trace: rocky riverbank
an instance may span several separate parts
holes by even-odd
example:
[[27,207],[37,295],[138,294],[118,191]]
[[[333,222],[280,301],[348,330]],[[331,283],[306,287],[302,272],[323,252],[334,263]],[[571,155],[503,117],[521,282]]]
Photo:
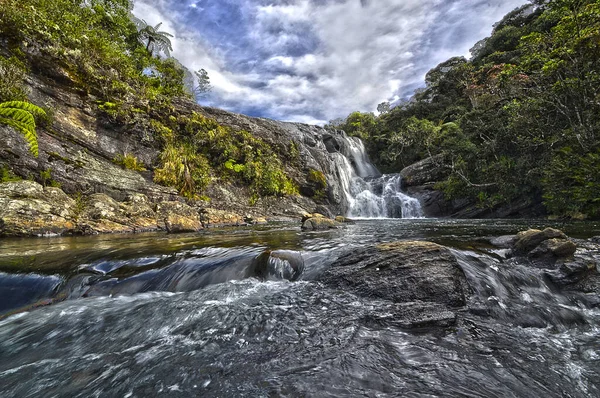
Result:
[[167,201],[152,203],[146,195],[139,193],[133,193],[127,196],[126,200],[119,202],[105,194],[97,193],[86,196],[70,197],[57,187],[43,187],[38,183],[30,181],[19,181],[0,184],[0,236],[14,236],[86,235],[104,233],[125,233],[159,231],[163,230],[171,233],[184,232],[193,232],[212,227],[237,226],[267,223],[267,219],[259,215],[239,214],[209,207],[191,206],[180,201]]

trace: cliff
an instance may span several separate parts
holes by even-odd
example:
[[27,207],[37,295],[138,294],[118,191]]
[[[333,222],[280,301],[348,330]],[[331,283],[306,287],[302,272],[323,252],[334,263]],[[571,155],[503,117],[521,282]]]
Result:
[[[160,202],[178,202],[193,210],[195,222],[183,230],[193,230],[209,225],[239,225],[259,219],[276,220],[298,218],[305,213],[319,212],[331,215],[340,211],[342,197],[331,152],[336,152],[336,148],[327,148],[324,141],[336,135],[344,136],[343,132],[332,132],[316,126],[254,118],[217,109],[202,107],[184,97],[173,101],[169,113],[160,117],[175,115],[180,118],[195,114],[202,115],[233,131],[246,131],[272,148],[275,154],[281,156],[285,173],[299,188],[300,195],[272,196],[265,195],[256,199],[247,185],[213,174],[201,198],[183,198],[176,189],[153,183],[154,172],[158,165],[163,144],[149,127],[149,117],[142,113],[125,122],[108,116],[101,108],[97,99],[72,79],[66,70],[55,64],[46,63],[42,58],[33,58],[30,62],[34,67],[24,80],[30,101],[50,111],[51,121],[38,127],[39,157],[32,156],[22,135],[10,127],[0,125],[0,140],[5,143],[0,149],[0,166],[21,178],[36,181],[41,185],[27,185],[33,193],[16,194],[10,186],[0,192],[1,200],[5,205],[0,211],[0,219],[13,221],[3,223],[2,235],[37,235],[47,233],[89,233],[117,231],[145,231],[165,228],[164,220],[158,215]],[[140,201],[147,204],[145,223],[124,215],[130,213],[127,206]],[[136,171],[121,166],[114,161],[125,154],[135,157],[145,171]],[[90,211],[98,201],[120,209],[122,217]],[[52,219],[52,214],[63,220],[58,227],[50,221],[45,229],[43,219]],[[30,227],[13,223],[26,212]],[[24,207],[14,201],[24,199],[35,199]],[[61,198],[61,206],[54,203],[49,191]],[[62,209],[56,214],[44,210],[44,206]],[[116,224],[111,228],[107,223],[97,223],[101,218]],[[206,214],[216,215],[208,222],[203,221]],[[314,175],[323,177],[325,181],[315,181]]]

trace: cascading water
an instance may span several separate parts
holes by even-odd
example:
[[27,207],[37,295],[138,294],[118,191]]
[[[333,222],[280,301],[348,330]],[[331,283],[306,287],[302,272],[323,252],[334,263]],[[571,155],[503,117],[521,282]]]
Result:
[[423,218],[423,211],[418,200],[407,195],[401,191],[401,178],[400,174],[382,175],[370,161],[361,140],[356,138],[343,135],[343,142],[341,153],[333,153],[340,185],[344,193],[344,209],[348,217],[355,218]]

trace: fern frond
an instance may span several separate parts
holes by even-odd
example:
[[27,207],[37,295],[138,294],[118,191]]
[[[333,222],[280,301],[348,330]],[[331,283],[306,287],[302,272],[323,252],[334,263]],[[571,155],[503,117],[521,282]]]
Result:
[[0,108],[0,117],[11,119],[19,122],[30,127],[30,128],[35,129],[36,125],[35,124],[35,120],[33,116],[30,112],[21,109],[13,108]]
[[46,114],[44,110],[30,103],[19,101],[10,101],[8,102],[0,103],[0,123],[14,128],[22,134],[29,145],[30,152],[36,157],[39,155],[38,140],[37,134],[35,130],[36,126],[34,116],[45,116]]
[[0,103],[0,109],[10,108],[19,109],[26,111],[30,113],[34,116],[46,116],[46,112],[41,108],[33,104],[27,102],[19,101],[7,101],[9,102]]

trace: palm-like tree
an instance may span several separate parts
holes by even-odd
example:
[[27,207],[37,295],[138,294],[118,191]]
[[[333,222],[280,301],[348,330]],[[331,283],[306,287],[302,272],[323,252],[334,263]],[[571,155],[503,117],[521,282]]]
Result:
[[174,36],[169,33],[159,30],[162,24],[162,22],[154,26],[149,25],[145,20],[141,20],[137,18],[134,18],[134,22],[138,28],[138,40],[146,45],[146,50],[153,54],[160,54],[160,52],[164,52],[168,56],[170,56],[170,52],[173,51],[171,42],[169,38]]

